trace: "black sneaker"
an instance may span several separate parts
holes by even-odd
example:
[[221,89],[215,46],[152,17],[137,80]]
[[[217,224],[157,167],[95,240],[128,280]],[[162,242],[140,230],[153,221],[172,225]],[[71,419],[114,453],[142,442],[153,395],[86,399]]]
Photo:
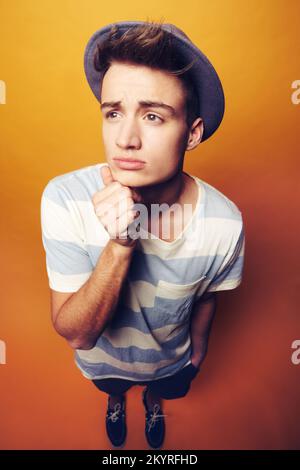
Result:
[[142,393],[143,403],[146,411],[145,418],[145,435],[149,446],[155,449],[160,448],[164,440],[165,434],[165,425],[164,416],[168,416],[163,414],[159,404],[158,403],[154,404],[152,411],[148,408],[146,400],[147,386]]
[[107,435],[113,447],[121,447],[124,443],[126,438],[127,430],[126,425],[125,402],[125,397],[123,394],[121,401],[117,403],[112,407],[110,407],[109,402],[109,397],[108,402],[106,418],[106,429]]

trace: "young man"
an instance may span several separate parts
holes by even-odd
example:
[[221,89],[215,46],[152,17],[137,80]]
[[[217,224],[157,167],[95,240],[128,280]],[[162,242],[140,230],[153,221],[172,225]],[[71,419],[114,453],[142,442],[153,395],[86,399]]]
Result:
[[[211,63],[183,32],[173,25],[142,22],[121,22],[102,28],[91,37],[85,52],[85,71],[89,85],[100,103],[103,119],[102,131],[106,162],[82,168],[49,180],[42,196],[41,209],[42,232],[51,292],[51,308],[54,327],[75,350],[75,360],[83,375],[109,395],[105,429],[114,447],[123,445],[126,435],[125,392],[135,384],[148,386],[142,391],[146,418],[145,435],[151,448],[161,447],[165,434],[165,423],[161,400],[185,397],[206,355],[210,330],[216,307],[216,291],[236,288],[241,283],[244,251],[244,234],[242,216],[237,206],[217,189],[200,179],[182,171],[184,154],[211,136],[219,126],[224,112],[224,98],[221,83]],[[168,219],[170,232],[165,235],[163,222]],[[151,210],[164,205],[163,212]],[[190,208],[187,216],[181,209]]]

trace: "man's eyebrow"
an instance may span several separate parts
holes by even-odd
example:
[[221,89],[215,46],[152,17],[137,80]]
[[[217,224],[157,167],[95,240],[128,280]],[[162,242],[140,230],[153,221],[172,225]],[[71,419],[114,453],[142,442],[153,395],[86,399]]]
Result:
[[[175,109],[171,106],[165,103],[161,102],[147,100],[145,101],[139,101],[138,103],[141,108],[146,108],[150,107],[155,108],[161,108],[166,110],[172,114],[173,115],[177,114],[176,113]],[[122,106],[121,101],[112,101],[108,102],[104,102],[100,105],[101,111],[105,108],[114,108],[112,107],[121,108]]]

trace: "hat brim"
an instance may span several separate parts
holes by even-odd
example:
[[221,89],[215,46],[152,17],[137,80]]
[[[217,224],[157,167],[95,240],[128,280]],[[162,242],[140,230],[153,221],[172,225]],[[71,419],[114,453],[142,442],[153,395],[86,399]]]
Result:
[[[194,82],[195,89],[198,95],[199,103],[199,115],[203,120],[204,126],[204,130],[201,142],[206,140],[217,130],[223,118],[225,107],[225,99],[222,85],[217,73],[213,66],[206,56],[196,47],[182,31],[170,24],[163,24],[162,27],[174,36],[174,44],[178,51],[185,59],[187,64],[194,60],[196,60],[189,72]],[[87,80],[92,91],[96,98],[100,103],[100,87],[103,77],[103,73],[96,70],[94,66],[94,56],[96,46],[104,41],[108,36],[112,26],[117,25],[122,34],[129,28],[136,25],[145,23],[142,21],[128,21],[126,22],[118,22],[107,25],[94,33],[86,45],[84,56],[84,68]]]

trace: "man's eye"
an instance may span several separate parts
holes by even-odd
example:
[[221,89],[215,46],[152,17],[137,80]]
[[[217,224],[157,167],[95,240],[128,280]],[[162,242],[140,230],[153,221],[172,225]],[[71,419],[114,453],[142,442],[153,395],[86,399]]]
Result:
[[[156,122],[157,120],[162,122],[163,120],[163,119],[156,115],[152,113],[149,113],[145,116],[147,117],[151,116],[153,118],[149,121]],[[115,111],[110,111],[105,114],[105,117],[110,119],[114,119],[116,116],[112,116],[119,114]]]
[[114,111],[112,111],[105,114],[106,119],[107,118],[111,117],[112,114],[118,114]]
[[[161,121],[163,121],[160,117],[152,113],[148,113],[147,116],[152,116],[156,118]],[[149,120],[155,122],[155,120],[151,119]]]

